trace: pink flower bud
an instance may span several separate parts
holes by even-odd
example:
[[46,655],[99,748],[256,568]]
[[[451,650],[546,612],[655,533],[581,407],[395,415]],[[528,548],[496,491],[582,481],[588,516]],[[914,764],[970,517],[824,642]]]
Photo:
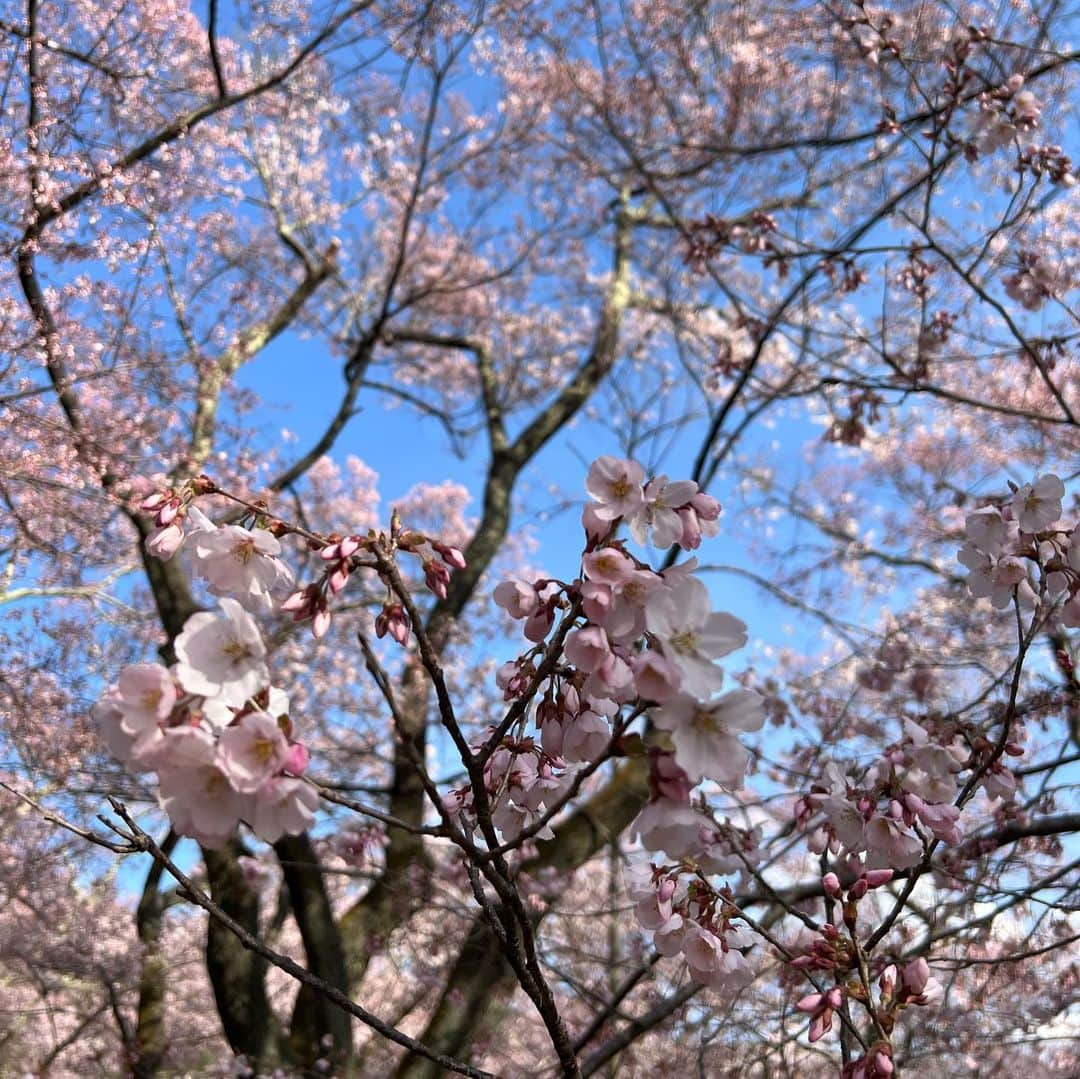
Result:
[[410,623],[408,615],[400,604],[387,604],[376,618],[375,627],[377,637],[382,638],[388,634],[399,644],[404,646],[408,640],[410,629]]
[[876,869],[869,870],[863,875],[869,888],[876,888],[888,882],[892,879],[894,874],[892,869]]
[[169,561],[183,545],[186,537],[180,523],[174,522],[157,528],[148,534],[145,543],[147,552],[152,556],[163,561]]
[[451,568],[457,570],[462,570],[466,568],[467,564],[464,555],[459,549],[436,542],[432,542],[432,546],[437,552],[445,563]]
[[676,889],[676,881],[670,878],[666,878],[661,884],[658,890],[658,898],[659,902],[664,903],[668,902],[672,897]]
[[430,559],[424,563],[425,581],[430,590],[441,599],[447,599],[447,585],[450,580],[450,571],[444,563]]
[[689,505],[694,509],[699,519],[707,521],[714,521],[718,519],[721,513],[721,505],[714,497],[700,491],[691,498]]
[[920,995],[926,987],[930,977],[930,971],[926,959],[921,957],[904,966],[902,974],[903,985],[913,995]]
[[306,592],[302,590],[293,593],[282,602],[281,609],[287,611],[296,611],[306,604]]
[[702,535],[699,519],[693,508],[687,506],[677,511],[682,527],[682,532],[677,544],[685,550],[695,550],[700,546]]
[[160,526],[164,526],[173,522],[180,513],[183,505],[182,501],[177,497],[173,497],[166,501],[159,510],[156,516],[156,523]]
[[868,884],[865,878],[859,878],[853,885],[849,891],[849,899],[856,902],[862,899],[868,891]]
[[548,605],[544,605],[526,619],[523,629],[524,636],[529,640],[538,643],[544,640],[553,625],[554,617],[554,612]]
[[819,1012],[825,999],[824,994],[816,992],[806,996],[796,1003],[796,1009],[807,1014],[815,1014]]
[[297,777],[304,775],[309,763],[309,754],[307,748],[298,741],[289,746],[283,767],[285,772]]
[[839,879],[835,873],[829,872],[824,875],[822,879],[823,886],[825,893],[833,898],[839,898],[842,893],[842,889]]
[[328,586],[333,594],[337,594],[341,592],[347,584],[349,577],[349,564],[347,560],[341,560],[328,577]]
[[329,628],[331,621],[331,614],[328,608],[324,606],[315,613],[312,622],[312,634],[316,639],[320,639],[325,635]]

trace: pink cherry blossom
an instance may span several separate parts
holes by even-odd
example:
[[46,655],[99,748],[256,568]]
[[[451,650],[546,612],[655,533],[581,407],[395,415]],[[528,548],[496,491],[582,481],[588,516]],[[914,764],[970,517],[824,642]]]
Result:
[[628,517],[636,513],[644,503],[642,485],[644,481],[644,472],[640,465],[630,460],[623,460],[610,456],[601,456],[594,461],[590,467],[585,484],[586,489],[595,502],[592,512],[594,517],[601,521],[611,521],[621,517]]
[[301,779],[288,776],[279,776],[266,781],[253,797],[254,803],[253,815],[250,821],[253,830],[259,837],[272,844],[284,834],[298,834],[308,829],[313,823],[319,800],[318,792],[311,784]]
[[239,721],[222,732],[219,743],[219,764],[234,788],[242,793],[255,793],[268,779],[282,770],[289,756],[288,743],[276,720],[264,712],[252,711],[242,716]]
[[681,671],[683,691],[694,696],[705,699],[720,688],[723,679],[722,670],[712,662],[745,645],[747,637],[745,624],[730,614],[712,612],[708,594],[704,584],[695,578],[688,577],[679,581],[668,590],[654,593],[646,604],[646,623],[650,632],[656,634],[663,652]]
[[681,685],[682,678],[679,668],[671,661],[657,652],[650,650],[631,658],[631,667],[633,671],[635,691],[642,699],[658,703],[668,702],[676,695]]
[[562,756],[569,762],[589,761],[598,757],[611,739],[611,727],[606,718],[590,710],[585,710],[578,715],[563,722]]
[[532,585],[516,579],[502,582],[494,589],[493,596],[494,602],[508,613],[511,618],[518,619],[525,618],[534,613],[539,603],[539,597]]
[[599,669],[612,655],[610,644],[603,629],[597,626],[586,626],[568,635],[564,650],[567,659],[582,671],[589,673]]
[[213,762],[174,768],[162,768],[159,774],[159,786],[162,804],[174,827],[181,834],[191,836],[206,846],[213,848],[222,846],[234,832],[241,817],[247,810],[248,800],[232,786],[227,775]]
[[122,713],[122,725],[129,734],[136,736],[155,727],[169,716],[177,700],[176,690],[171,676],[165,668],[156,664],[136,664],[125,667],[119,676],[116,700]]
[[635,570],[633,561],[615,547],[605,547],[584,556],[582,563],[583,571],[588,580],[604,585],[616,587],[624,584]]
[[150,532],[147,536],[145,542],[146,549],[151,556],[163,561],[169,561],[183,546],[187,537],[180,523],[175,520],[167,524],[159,526]]
[[894,819],[875,813],[865,827],[867,854],[866,866],[872,869],[905,869],[917,865],[923,858],[923,844]]
[[737,738],[735,733],[756,731],[762,726],[765,716],[760,697],[751,691],[734,690],[710,702],[703,702],[683,693],[652,714],[657,726],[672,732],[676,760],[692,781],[709,777],[730,790],[741,787],[748,759],[747,750]]
[[677,481],[669,482],[666,476],[658,476],[649,481],[645,488],[642,506],[628,517],[631,534],[638,543],[644,544],[650,541],[657,548],[664,549],[676,543],[684,532],[684,523],[678,512],[679,508],[687,504],[699,490],[693,481]]

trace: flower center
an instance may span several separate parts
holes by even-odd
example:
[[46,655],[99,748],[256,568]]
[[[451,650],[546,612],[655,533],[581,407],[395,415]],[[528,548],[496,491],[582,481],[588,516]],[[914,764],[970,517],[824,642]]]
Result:
[[249,538],[238,541],[234,546],[231,553],[240,563],[246,565],[255,554],[255,543],[253,539]]
[[273,758],[275,750],[275,743],[269,739],[259,739],[255,741],[253,748],[253,755],[259,764],[265,765]]
[[719,727],[716,717],[710,710],[703,708],[695,708],[691,717],[691,725],[700,732],[712,734],[718,733]]
[[248,645],[241,641],[234,638],[225,642],[222,649],[223,653],[234,663],[251,657],[251,652]]

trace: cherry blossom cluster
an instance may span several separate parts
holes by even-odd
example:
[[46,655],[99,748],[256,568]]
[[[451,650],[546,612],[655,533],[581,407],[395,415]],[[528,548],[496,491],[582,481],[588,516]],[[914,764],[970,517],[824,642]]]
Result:
[[[377,567],[370,557],[377,547],[383,555],[403,551],[420,559],[427,588],[444,600],[453,571],[466,568],[462,551],[404,527],[395,516],[389,537],[378,534],[321,537],[293,527],[265,513],[265,503],[248,504],[250,523],[263,527],[215,526],[194,503],[199,496],[221,492],[207,476],[199,476],[177,489],[156,492],[140,503],[143,512],[154,514],[156,528],[147,536],[146,547],[153,556],[169,561],[182,547],[190,553],[193,572],[206,580],[213,595],[232,595],[251,611],[267,614],[279,609],[288,612],[296,622],[310,620],[313,637],[323,638],[331,623],[330,599],[343,591],[356,569]],[[295,592],[293,572],[278,557],[281,552],[279,537],[291,532],[303,535],[326,567],[316,580]],[[404,646],[411,630],[408,615],[386,578],[387,598],[375,624],[377,637],[389,636]]]
[[[493,824],[508,842],[527,832],[541,839],[552,839],[554,833],[547,822],[550,810],[561,805],[570,788],[575,770],[566,768],[564,759],[550,753],[529,737],[517,739],[506,736],[484,762],[484,784]],[[471,788],[466,786],[449,792],[443,801],[444,807],[471,829],[475,827],[476,806]],[[484,740],[478,740],[472,747],[476,755],[482,755]]]
[[830,1029],[832,1013],[840,1008],[846,996],[866,1006],[885,1035],[869,1047],[864,1055],[853,1060],[843,1067],[840,1079],[890,1079],[897,1071],[888,1035],[894,1029],[899,1011],[910,1006],[935,1006],[945,998],[943,986],[931,973],[927,961],[920,957],[901,967],[890,963],[877,978],[878,998],[875,1003],[871,998],[872,989],[853,982],[848,983],[846,994],[838,985],[824,993],[813,993],[799,1001],[796,1008],[811,1016],[810,1040],[815,1041]]
[[[646,851],[667,854],[668,862],[651,861],[629,868],[627,886],[640,928],[653,933],[653,945],[663,956],[684,953],[692,977],[715,988],[745,984],[754,974],[743,952],[754,940],[748,929],[731,925],[737,916],[728,889],[715,887],[709,878],[714,875],[733,875],[752,868],[759,862],[760,827],[742,828],[729,821],[716,822],[702,799],[694,803],[691,797],[695,782],[671,753],[653,747],[649,754],[650,798],[631,828]],[[704,947],[713,958],[706,963]]]
[[223,845],[243,819],[262,838],[271,843],[286,833],[299,833],[311,825],[318,800],[317,790],[301,778],[309,761],[306,747],[293,739],[286,694],[269,684],[265,645],[254,621],[235,598],[220,599],[221,613],[200,612],[188,618],[174,644],[177,662],[168,669],[158,664],[129,664],[92,711],[113,753],[134,771],[156,771],[162,805],[177,833],[193,837],[210,848]]
[[957,792],[957,774],[972,765],[973,755],[966,743],[952,735],[946,742],[930,735],[920,724],[906,720],[904,738],[881,756],[857,785],[832,761],[825,767],[823,780],[812,787],[810,794],[797,800],[795,811],[799,826],[810,830],[809,845],[813,852],[864,856],[867,869],[909,869],[923,860],[927,835],[955,847],[961,842],[961,810],[951,803]]
[[1052,265],[1048,258],[1033,251],[1021,251],[1019,258],[1020,266],[1016,273],[1004,278],[1003,283],[1007,295],[1030,312],[1040,310],[1047,299],[1065,290],[1069,285],[1060,268]]
[[[647,477],[637,462],[602,456],[590,467],[585,486],[592,499],[582,514],[586,537],[580,576],[570,584],[549,578],[505,581],[494,590],[494,601],[522,625],[532,649],[500,669],[497,680],[508,703],[537,696],[533,717],[539,738],[495,730],[479,748],[493,823],[508,839],[529,830],[542,838],[548,833],[545,816],[564,802],[575,774],[621,748],[626,723],[643,714],[647,717],[651,798],[633,827],[647,851],[666,851],[674,863],[645,870],[649,883],[634,883],[643,928],[656,933],[666,954],[683,953],[694,976],[711,985],[740,983],[752,975],[742,952],[751,943],[748,929],[734,925],[738,912],[704,874],[737,872],[754,861],[758,832],[716,823],[702,809],[691,807],[691,790],[706,780],[733,791],[741,788],[749,756],[738,735],[760,729],[766,715],[759,695],[744,689],[723,690],[724,675],[717,661],[746,644],[746,626],[732,615],[713,611],[705,585],[694,574],[694,561],[658,573],[631,552],[617,533],[623,523],[637,543],[691,550],[718,531],[719,504],[691,482]],[[446,808],[471,820],[476,808],[468,787],[451,792]]]
[[[134,770],[157,772],[161,802],[175,829],[211,847],[221,846],[244,820],[260,838],[273,842],[285,833],[300,833],[312,825],[319,794],[303,777],[309,759],[305,746],[294,740],[286,693],[270,685],[266,646],[251,613],[290,612],[295,620],[311,618],[314,636],[324,636],[330,621],[328,598],[341,592],[357,567],[376,568],[387,586],[388,598],[376,621],[376,633],[406,643],[410,621],[385,574],[394,551],[401,550],[421,558],[428,588],[444,599],[452,571],[466,565],[461,552],[393,523],[390,535],[318,537],[268,516],[263,503],[247,504],[249,527],[214,524],[194,503],[201,496],[222,492],[204,475],[179,487],[157,492],[144,499],[139,508],[154,516],[155,527],[145,540],[149,554],[167,561],[184,548],[192,570],[220,600],[220,613],[200,612],[190,617],[172,645],[177,659],[170,669],[157,664],[128,665],[93,710],[113,754]],[[318,581],[296,592],[292,572],[281,559],[280,535],[301,532],[326,566]],[[377,552],[384,560],[364,561],[359,555]]]
[[[330,536],[327,542],[317,539],[310,542],[326,566],[318,579],[290,595],[281,605],[281,609],[291,614],[294,621],[311,620],[312,635],[318,639],[325,635],[331,623],[330,598],[342,592],[348,584],[351,574],[360,568],[376,568],[378,562],[370,559],[378,552],[386,556],[397,551],[411,554],[420,559],[427,587],[440,599],[445,599],[453,570],[465,569],[466,563],[461,551],[402,526],[395,516],[389,537],[372,532],[367,535]],[[387,591],[386,599],[375,621],[375,633],[380,639],[388,635],[403,647],[407,643],[411,630],[410,619],[390,581],[380,572]]]
[[[992,742],[978,726],[964,721],[921,723],[905,718],[902,738],[884,750],[879,758],[855,781],[835,762],[826,763],[821,779],[795,805],[795,817],[799,827],[809,832],[808,845],[812,852],[859,859],[867,870],[907,870],[921,863],[931,842],[941,842],[955,848],[963,842],[964,813],[955,802],[960,794],[961,776],[973,777],[989,799],[1011,801],[1017,790],[1016,777],[1003,758],[1023,756],[1022,728],[1014,723],[1003,741]],[[903,653],[903,642],[893,642],[893,648]]]
[[719,696],[724,674],[715,661],[745,644],[747,627],[732,615],[713,612],[705,585],[693,575],[693,562],[658,573],[628,551],[625,542],[616,537],[618,526],[625,521],[634,540],[664,548],[677,543],[685,549],[696,549],[703,535],[715,535],[720,506],[690,481],[670,481],[664,475],[648,480],[637,463],[603,456],[591,466],[585,486],[593,499],[582,515],[587,538],[580,577],[570,584],[548,579],[503,582],[494,591],[495,602],[523,624],[524,635],[536,646],[501,669],[497,679],[507,701],[518,699],[532,684],[548,652],[546,642],[560,610],[565,616],[560,626],[561,655],[544,682],[535,717],[542,749],[554,768],[595,760],[613,738],[615,720],[624,704],[648,710],[653,725],[670,733],[677,763],[697,782],[707,776],[731,788],[740,786],[748,756],[735,734],[758,729],[765,718],[759,697],[746,690],[734,690]]
[[1033,93],[1022,89],[1025,80],[1022,75],[1016,74],[1008,79],[1004,85],[994,91],[981,94],[978,100],[979,111],[973,125],[973,135],[977,149],[982,153],[988,154],[1008,145],[1038,127],[1043,107]]
[[168,561],[185,546],[189,554],[193,571],[205,580],[212,595],[233,597],[247,610],[263,614],[272,612],[293,586],[293,572],[280,560],[281,544],[273,531],[267,528],[245,528],[234,525],[217,526],[193,503],[199,495],[212,493],[216,488],[206,477],[200,476],[184,485],[179,491],[172,489],[152,494],[139,505],[143,512],[154,514],[156,527],[146,538],[146,548],[152,556]]
[[[856,860],[850,860],[839,868],[850,877],[857,873],[845,888],[836,872],[827,872],[822,879],[823,892],[829,899],[840,903],[847,934],[831,922],[822,924],[810,943],[789,963],[790,967],[802,972],[813,981],[814,990],[795,1003],[796,1009],[809,1017],[808,1039],[813,1044],[832,1030],[835,1016],[847,1003],[861,1005],[870,1013],[876,1025],[886,1036],[873,1046],[861,1060],[861,1068],[852,1068],[850,1075],[893,1075],[892,1049],[887,1037],[893,1029],[897,1012],[910,1005],[937,1005],[944,997],[943,987],[931,974],[926,959],[919,958],[900,968],[894,962],[885,966],[877,980],[878,994],[875,1002],[865,959],[856,940],[856,928],[859,902],[873,889],[880,887],[892,879],[893,872],[887,869],[858,872]],[[832,987],[821,986],[814,978],[823,974],[830,975],[836,980]]]
[[626,870],[625,883],[639,926],[653,933],[653,945],[660,954],[669,957],[682,953],[691,976],[697,981],[714,989],[734,989],[750,984],[756,971],[744,954],[756,941],[748,926],[738,924],[742,915],[734,903],[730,888],[716,890],[703,874],[684,876],[685,867],[634,863]]
[[1058,604],[1061,621],[1068,627],[1080,626],[1080,534],[1075,527],[1060,526],[1065,488],[1059,477],[1050,473],[1016,489],[1010,500],[1000,505],[988,505],[968,515],[965,524],[966,541],[956,557],[969,571],[968,586],[974,597],[988,598],[993,606],[1002,610],[1015,599],[1025,609],[1037,606],[1040,598]]

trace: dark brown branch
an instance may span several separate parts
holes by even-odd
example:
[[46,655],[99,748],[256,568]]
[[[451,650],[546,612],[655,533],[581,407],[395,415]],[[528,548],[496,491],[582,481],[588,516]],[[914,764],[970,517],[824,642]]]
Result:
[[230,916],[186,875],[137,824],[122,804],[112,801],[113,808],[128,830],[130,840],[162,863],[179,884],[185,896],[208,913],[212,925],[216,924],[233,936],[241,948],[252,953],[264,963],[272,963],[298,981],[311,987],[389,1040],[430,1059],[447,1070],[477,1079],[497,1079],[491,1074],[432,1051],[426,1046],[384,1022],[366,1009],[352,1001],[343,993],[307,970],[291,959],[266,945],[256,934]]

